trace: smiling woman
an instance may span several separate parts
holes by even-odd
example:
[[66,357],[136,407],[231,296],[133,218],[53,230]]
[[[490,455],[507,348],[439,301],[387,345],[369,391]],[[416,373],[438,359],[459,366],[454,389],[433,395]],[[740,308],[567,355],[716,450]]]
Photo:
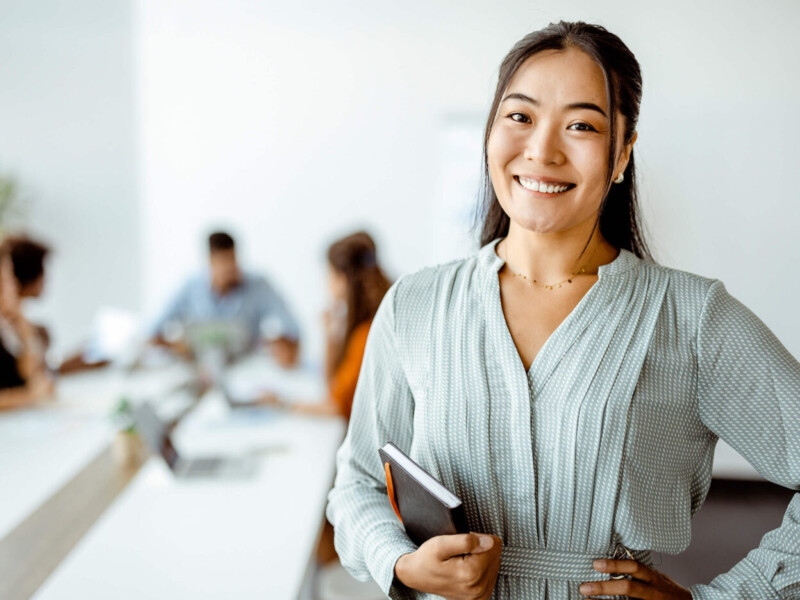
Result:
[[[601,181],[595,181],[594,199],[601,203],[598,225],[605,239],[616,247],[629,250],[641,258],[652,258],[642,234],[636,192],[635,165],[632,150],[635,141],[642,87],[642,79],[638,63],[628,48],[615,35],[597,36],[594,29],[561,23],[530,34],[518,42],[501,64],[497,87],[486,128],[484,162],[484,221],[481,239],[482,245],[507,234],[511,220],[498,199],[496,174],[492,173],[488,153],[509,143],[508,126],[503,127],[497,120],[505,117],[521,125],[529,125],[512,138],[519,143],[532,142],[540,146],[528,148],[526,152],[576,152],[591,171],[605,171]],[[552,120],[561,117],[561,136],[546,129],[557,126]],[[540,125],[543,118],[551,118],[543,132]],[[538,62],[548,64],[541,72],[533,65]],[[552,177],[534,178],[539,182],[551,183]],[[537,138],[530,139],[536,124]],[[611,187],[612,179],[619,179],[616,186]],[[566,148],[558,142],[572,142]],[[562,162],[568,157],[560,156],[555,159]],[[526,89],[533,91],[534,96],[524,93]],[[571,130],[571,139],[564,134]],[[515,114],[514,107],[523,109]],[[564,94],[562,99],[553,94]]]
[[[543,233],[566,230],[588,222],[593,227],[608,185],[607,154],[611,127],[606,112],[605,88],[601,68],[587,55],[574,47],[563,51],[548,50],[534,55],[521,66],[511,81],[493,122],[488,146],[489,168],[494,191],[503,211],[513,223],[518,223],[526,229]],[[614,172],[624,172],[634,144],[632,140],[621,148],[615,157]]]
[[[619,38],[599,26],[561,22],[525,37],[504,59],[485,135],[484,153],[487,182],[481,250],[474,256],[403,277],[390,289],[373,321],[328,511],[341,561],[358,578],[374,578],[392,599],[446,598],[459,600],[574,599],[590,596],[669,600],[795,597],[800,585],[800,496],[795,493],[782,524],[730,571],[706,585],[681,586],[653,567],[653,552],[680,553],[690,544],[690,521],[707,496],[715,444],[722,437],[754,465],[766,479],[800,490],[800,365],[754,314],[728,294],[721,282],[653,264],[641,235],[637,211],[633,152],[642,81],[637,60]],[[389,440],[461,498],[471,533],[433,537],[417,548],[406,535],[391,508],[377,449]]]

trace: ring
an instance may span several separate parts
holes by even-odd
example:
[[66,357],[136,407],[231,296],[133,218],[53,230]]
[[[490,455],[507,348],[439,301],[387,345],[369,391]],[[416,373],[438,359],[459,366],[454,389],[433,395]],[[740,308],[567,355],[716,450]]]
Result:
[[[625,559],[636,560],[632,554],[629,549],[622,544],[618,543],[616,550],[613,557],[616,560],[621,559]],[[614,580],[627,579],[631,579],[630,575],[620,573],[610,574],[610,578]]]

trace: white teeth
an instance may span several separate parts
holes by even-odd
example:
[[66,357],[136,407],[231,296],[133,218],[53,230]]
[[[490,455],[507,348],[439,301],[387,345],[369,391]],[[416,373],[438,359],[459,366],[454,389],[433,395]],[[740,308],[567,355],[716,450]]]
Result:
[[568,185],[550,184],[539,183],[537,180],[525,178],[520,176],[517,179],[522,186],[528,190],[535,191],[542,193],[560,193],[566,191],[569,187]]
[[[522,178],[523,177],[518,177],[518,180],[521,185],[527,189],[533,191],[540,191],[539,187],[539,183],[535,180]],[[541,190],[544,191],[544,189]]]

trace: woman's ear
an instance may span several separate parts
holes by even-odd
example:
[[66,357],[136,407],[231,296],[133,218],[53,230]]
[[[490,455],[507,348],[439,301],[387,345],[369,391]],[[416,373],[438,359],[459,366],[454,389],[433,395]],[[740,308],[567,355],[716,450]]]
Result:
[[635,131],[630,141],[622,149],[619,156],[615,170],[615,176],[624,172],[630,159],[631,153],[634,145],[638,137],[638,132]]

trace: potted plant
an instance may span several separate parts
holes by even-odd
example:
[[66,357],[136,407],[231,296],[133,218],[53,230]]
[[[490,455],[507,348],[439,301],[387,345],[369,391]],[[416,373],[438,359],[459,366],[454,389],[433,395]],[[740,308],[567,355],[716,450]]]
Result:
[[143,444],[136,431],[133,413],[133,407],[127,397],[122,396],[114,407],[111,414],[111,418],[117,429],[112,448],[112,454],[116,463],[121,467],[126,468],[136,467],[141,463],[145,454]]
[[0,175],[0,240],[4,238],[9,228],[10,222],[15,216],[19,216],[21,203],[19,193],[19,189],[16,181],[9,177]]

